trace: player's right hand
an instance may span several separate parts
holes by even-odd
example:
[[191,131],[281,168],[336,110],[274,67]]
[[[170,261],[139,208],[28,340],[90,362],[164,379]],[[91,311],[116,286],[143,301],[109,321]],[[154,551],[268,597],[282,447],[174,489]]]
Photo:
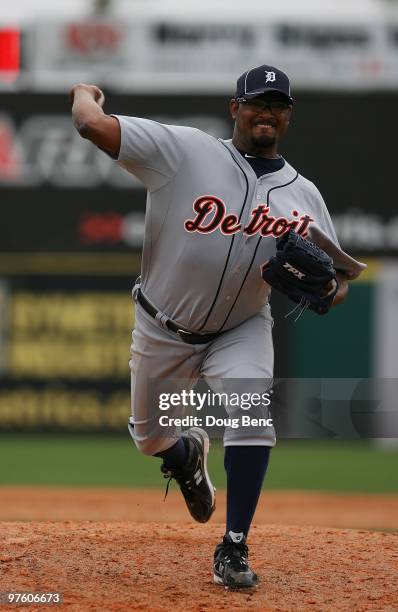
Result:
[[81,83],[75,85],[71,90],[69,95],[70,99],[71,106],[72,106],[75,98],[76,93],[79,91],[84,91],[88,92],[101,108],[102,108],[105,102],[105,96],[102,90],[94,85],[90,85]]

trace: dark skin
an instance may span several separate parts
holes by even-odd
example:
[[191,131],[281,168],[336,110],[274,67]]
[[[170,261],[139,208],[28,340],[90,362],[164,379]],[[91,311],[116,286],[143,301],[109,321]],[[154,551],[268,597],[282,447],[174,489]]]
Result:
[[[287,131],[292,114],[292,106],[290,105],[281,113],[272,113],[269,108],[261,110],[255,108],[249,104],[243,104],[234,99],[230,100],[230,113],[235,122],[232,140],[233,144],[238,148],[250,154],[272,159],[279,157],[277,152],[279,142],[283,137]],[[271,93],[260,97],[268,101],[279,101],[286,102],[286,99],[275,93]]]
[[117,119],[105,114],[102,107],[105,101],[105,97],[102,91],[95,85],[78,84],[74,86],[70,92],[70,100],[72,107],[72,116],[75,127],[81,136],[89,140],[94,144],[107,152],[114,157],[118,156],[120,148],[121,136],[119,123]]
[[[283,113],[272,113],[268,108],[260,111],[250,106],[239,103],[233,98],[230,102],[230,113],[235,122],[232,140],[234,146],[250,154],[272,159],[278,157],[278,145],[288,128],[292,114],[291,105]],[[103,108],[105,97],[102,91],[95,85],[78,84],[73,87],[70,93],[73,122],[80,135],[116,158],[119,154],[121,138],[119,123],[117,119],[104,113]],[[348,285],[347,278],[343,273],[337,272],[337,278],[339,285],[339,289],[333,301],[333,307],[345,300],[348,292]],[[265,97],[269,100],[281,100],[280,94],[270,93]],[[333,289],[333,284],[329,284],[325,289],[325,294]]]

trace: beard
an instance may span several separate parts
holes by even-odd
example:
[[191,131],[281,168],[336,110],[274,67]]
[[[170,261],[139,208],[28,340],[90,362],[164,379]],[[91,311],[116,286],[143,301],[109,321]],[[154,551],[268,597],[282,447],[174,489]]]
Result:
[[272,147],[276,144],[276,137],[274,136],[270,136],[262,135],[260,136],[253,136],[252,135],[251,140],[253,147],[261,149]]

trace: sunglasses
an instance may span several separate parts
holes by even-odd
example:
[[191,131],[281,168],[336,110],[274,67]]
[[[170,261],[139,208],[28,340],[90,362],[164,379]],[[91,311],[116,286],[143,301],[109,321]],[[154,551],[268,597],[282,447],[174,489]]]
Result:
[[239,104],[243,104],[252,109],[259,111],[263,111],[267,109],[273,114],[281,114],[286,111],[290,108],[289,104],[282,101],[275,101],[258,98],[248,99],[242,97],[240,98],[236,98],[236,100]]

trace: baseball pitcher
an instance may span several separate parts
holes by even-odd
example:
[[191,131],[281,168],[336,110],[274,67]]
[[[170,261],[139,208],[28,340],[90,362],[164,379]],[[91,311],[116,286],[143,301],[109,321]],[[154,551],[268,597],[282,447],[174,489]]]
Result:
[[[359,275],[364,266],[341,251],[326,205],[314,184],[299,174],[278,152],[278,145],[288,129],[294,103],[287,75],[275,67],[263,65],[241,74],[228,108],[234,123],[232,140],[217,139],[195,128],[163,124],[138,117],[106,115],[103,110],[104,94],[94,85],[77,84],[71,91],[73,122],[79,133],[113,158],[120,166],[137,177],[147,189],[147,209],[141,275],[132,292],[137,305],[130,364],[132,403],[129,431],[139,451],[162,459],[161,470],[167,478],[177,480],[191,516],[199,522],[207,522],[215,509],[215,491],[206,468],[210,437],[202,427],[192,427],[183,432],[162,427],[149,381],[167,381],[173,393],[190,390],[203,377],[211,388],[262,398],[270,389],[273,376],[272,319],[269,302],[271,286],[292,298],[300,312],[308,308],[321,315],[346,298],[349,279]],[[224,427],[225,468],[227,477],[227,510],[225,534],[215,548],[213,570],[215,584],[233,588],[255,587],[259,579],[248,563],[247,538],[276,436],[269,418],[269,407],[252,403],[259,427]],[[236,417],[236,407],[226,406],[229,418]],[[168,417],[180,415],[179,408],[169,408]]]

